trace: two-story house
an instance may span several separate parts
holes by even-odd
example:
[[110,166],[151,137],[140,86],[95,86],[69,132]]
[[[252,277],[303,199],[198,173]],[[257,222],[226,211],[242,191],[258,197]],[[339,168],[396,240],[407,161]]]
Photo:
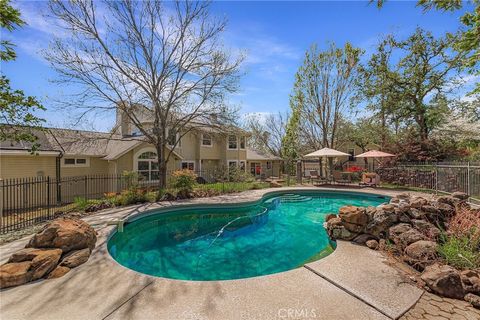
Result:
[[[0,179],[42,176],[61,177],[102,174],[121,174],[125,171],[136,171],[148,181],[158,180],[158,166],[156,150],[153,145],[147,143],[137,128],[121,112],[117,112],[115,131],[110,133],[50,128],[37,132],[39,148],[34,156],[29,151],[31,145],[27,143],[6,141],[0,143]],[[208,127],[196,128],[183,133],[169,133],[169,146],[165,151],[171,154],[166,166],[169,172],[183,168],[193,170],[207,178],[212,176],[212,173],[234,167],[247,172],[252,172],[256,177],[261,173],[272,175],[278,175],[280,159],[264,156],[261,160],[258,154],[247,150],[248,132],[236,127],[214,128]],[[148,115],[137,114],[138,117],[143,117],[148,127]],[[254,157],[250,163],[247,157],[248,153]],[[255,170],[251,168],[247,166],[255,166]]]

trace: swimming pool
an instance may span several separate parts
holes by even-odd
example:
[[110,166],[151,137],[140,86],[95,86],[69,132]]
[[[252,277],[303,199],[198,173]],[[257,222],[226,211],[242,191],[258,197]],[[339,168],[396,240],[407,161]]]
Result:
[[144,217],[125,224],[123,232],[115,232],[109,240],[108,249],[112,257],[123,266],[148,275],[185,280],[220,280],[245,278],[276,273],[299,267],[308,262],[317,260],[333,252],[335,244],[330,241],[323,226],[326,214],[338,212],[339,208],[346,205],[367,206],[371,205],[375,206],[387,202],[389,197],[351,192],[300,191],[271,193],[265,196],[259,201],[249,204],[237,204],[210,206],[191,206],[171,211],[153,212]]

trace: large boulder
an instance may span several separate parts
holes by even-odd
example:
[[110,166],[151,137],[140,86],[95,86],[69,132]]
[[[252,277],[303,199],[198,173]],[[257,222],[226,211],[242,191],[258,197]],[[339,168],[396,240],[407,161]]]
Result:
[[342,221],[340,217],[334,217],[336,218],[332,218],[327,222],[326,223],[326,229],[329,236],[333,239],[347,240],[351,240],[355,238],[358,234],[352,232],[345,228]]
[[73,250],[78,250],[88,248],[92,251],[95,246],[96,240],[96,231],[87,223],[78,219],[67,219],[58,219],[48,224],[38,233],[33,236],[26,247],[29,248],[57,248],[62,249],[63,253],[67,253]]
[[433,206],[439,210],[440,214],[441,217],[443,221],[446,221],[455,215],[455,207],[447,203],[443,203],[439,201],[437,201],[433,203]]
[[436,260],[437,254],[437,243],[432,241],[421,240],[411,244],[406,247],[405,252],[406,257],[405,260],[410,264],[423,270],[426,266],[426,265],[430,264]]
[[0,288],[5,288],[19,285],[24,284],[32,280],[32,272],[30,271],[31,263],[30,261],[24,261],[22,262],[17,262],[7,263],[1,266],[0,267]]
[[64,266],[69,268],[73,268],[78,266],[86,262],[89,258],[90,254],[90,249],[86,248],[81,250],[72,251],[65,255],[61,262],[60,261],[60,266]]
[[36,280],[42,278],[53,270],[57,265],[59,261],[62,254],[62,249],[52,249],[50,250],[40,250],[35,258],[31,262],[32,280]]
[[325,217],[325,221],[327,222],[332,219],[337,217],[337,215],[332,213],[331,214],[327,214]]
[[462,285],[460,274],[453,268],[449,266],[445,265],[441,265],[437,263],[426,267],[421,277],[421,278],[432,291],[437,294],[448,298],[463,299],[465,295],[465,291]]
[[3,265],[1,269],[6,271],[0,273],[0,279],[2,283],[6,283],[9,286],[19,285],[29,281],[33,281],[44,277],[54,269],[58,263],[62,254],[62,249],[43,249],[27,248],[18,251],[11,256],[6,264]]
[[441,197],[437,197],[437,202],[450,205],[450,206],[455,207],[459,200],[458,199],[451,196],[439,196]]
[[426,212],[419,210],[421,209],[413,208],[409,208],[408,215],[413,219],[424,219],[426,216]]
[[352,240],[353,242],[361,245],[365,245],[367,241],[372,240],[378,240],[373,235],[367,234],[364,233],[359,235]]
[[373,220],[369,222],[366,228],[366,232],[373,235],[378,238],[385,238],[389,227],[393,225],[398,222],[398,218],[396,214],[394,209],[389,211],[390,208],[384,209],[379,207],[376,211],[373,217]]
[[400,247],[404,248],[409,245],[420,240],[424,240],[425,236],[415,229],[408,224],[404,223],[401,223],[396,225],[389,228],[388,233],[388,238]]
[[465,295],[464,300],[468,302],[474,307],[478,309],[480,309],[480,296],[470,293],[469,293]]
[[421,232],[426,238],[431,239],[436,239],[440,236],[441,232],[439,228],[435,227],[434,225],[426,221],[422,220],[411,220],[412,224],[414,228]]
[[11,255],[8,261],[8,263],[17,262],[30,261],[34,259],[39,253],[42,249],[30,248],[26,248],[20,250],[16,252]]
[[410,207],[413,208],[419,209],[424,206],[428,204],[428,201],[425,199],[421,197],[416,197],[410,200]]
[[342,222],[346,229],[350,231],[355,233],[359,233],[363,231],[368,222],[369,218],[366,212],[366,209],[362,207],[350,206],[345,206],[339,209],[339,216]]
[[463,270],[460,275],[462,280],[462,282],[466,292],[473,293],[477,295],[480,295],[480,269],[479,271],[471,270]]
[[70,268],[63,266],[58,265],[52,272],[50,272],[47,278],[48,279],[58,278],[61,277],[70,271]]
[[374,250],[378,249],[379,245],[378,241],[374,240],[369,240],[367,241],[366,242],[366,246],[371,249]]

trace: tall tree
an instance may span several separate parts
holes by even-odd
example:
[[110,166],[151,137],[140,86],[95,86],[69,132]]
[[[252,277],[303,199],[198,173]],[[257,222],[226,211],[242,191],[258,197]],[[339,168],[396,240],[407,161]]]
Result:
[[[0,78],[0,141],[30,142],[32,152],[38,147],[35,131],[40,130],[44,120],[35,115],[36,112],[45,109],[35,97],[29,96],[25,96],[24,92],[20,90],[15,90],[11,88],[9,79],[2,72]],[[20,12],[11,6],[9,0],[2,0],[0,3],[0,18],[1,28],[7,31],[11,32],[17,28],[23,26],[25,23],[21,18]],[[16,56],[14,48],[14,44],[7,40],[2,39],[0,42],[0,61],[5,62],[15,60]]]
[[[392,35],[383,40],[378,47],[377,53],[373,55],[367,66],[365,78],[367,83],[373,79],[373,84],[379,84],[379,79],[383,83],[376,88],[371,85],[364,89],[364,94],[370,98],[375,98],[391,102],[391,107],[387,111],[400,118],[408,124],[412,122],[416,124],[419,138],[423,141],[427,140],[431,131],[438,122],[438,114],[435,109],[441,105],[429,103],[432,97],[439,97],[451,91],[454,84],[464,54],[452,52],[451,47],[455,39],[449,35],[436,40],[431,33],[418,28],[414,34],[404,40],[397,40]],[[372,105],[379,110],[385,110],[382,104]],[[378,57],[388,57],[387,62]]]
[[356,96],[356,81],[358,77],[359,63],[362,51],[348,43],[341,49],[332,44],[325,51],[321,51],[314,45],[307,51],[302,65],[297,72],[293,91],[295,96],[303,98],[299,115],[302,125],[300,129],[302,142],[313,150],[323,147],[335,148],[341,117],[353,103]]
[[[224,104],[225,94],[237,90],[238,70],[243,57],[233,57],[222,46],[220,37],[226,26],[226,20],[213,17],[209,14],[210,1],[178,1],[174,2],[121,0],[117,1],[95,1],[91,0],[67,1],[51,0],[50,5],[51,13],[72,36],[67,39],[56,39],[47,55],[47,59],[61,76],[63,83],[81,86],[82,90],[72,99],[69,106],[81,111],[79,118],[91,112],[120,109],[128,119],[144,136],[145,141],[155,146],[159,165],[159,188],[166,186],[166,164],[173,154],[173,148],[168,148],[170,137],[181,136],[197,128],[217,126],[232,121],[233,110]],[[131,109],[143,108],[143,117]],[[174,138],[174,148],[179,140]]]
[[[456,42],[453,44],[455,49],[465,54],[462,64],[472,75],[480,76],[480,70],[478,67],[480,63],[480,0],[471,0],[467,1],[461,0],[417,0],[417,6],[421,7],[426,11],[434,9],[442,11],[453,11],[458,10],[469,4],[473,5],[473,10],[465,12],[465,13],[460,19],[463,26],[460,30],[460,36],[456,38]],[[472,94],[480,94],[480,81],[477,81]],[[376,2],[378,7],[381,8],[385,4],[386,0],[370,0],[370,2]]]
[[251,133],[249,140],[249,146],[257,150],[277,156],[281,155],[282,138],[284,137],[287,123],[288,123],[288,115],[280,113],[276,114],[269,114],[263,117],[253,114],[248,115],[245,122],[245,129]]
[[290,98],[290,103],[291,113],[285,130],[285,134],[282,139],[281,152],[281,157],[284,159],[285,169],[288,174],[288,180],[295,171],[295,164],[299,156],[299,133],[300,115],[300,111],[304,102],[302,92],[298,92]]

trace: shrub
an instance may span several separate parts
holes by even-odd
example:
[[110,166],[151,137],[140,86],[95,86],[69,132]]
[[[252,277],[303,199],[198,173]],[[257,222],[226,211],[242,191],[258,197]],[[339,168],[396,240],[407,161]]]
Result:
[[143,203],[148,201],[148,199],[146,195],[146,193],[139,189],[129,189],[131,190],[126,190],[121,193],[118,200],[119,205],[127,205],[139,203]]
[[249,173],[244,171],[239,168],[235,167],[229,169],[228,173],[229,181],[234,182],[251,182],[255,181],[255,178]]
[[476,268],[480,267],[480,250],[479,252],[480,241],[468,235],[459,236],[442,234],[441,238],[441,242],[438,248],[438,252],[448,265],[462,269],[469,268]]
[[134,171],[123,171],[121,178],[123,182],[127,189],[134,189],[138,188],[139,175],[138,172]]
[[172,177],[173,175],[173,187],[177,189],[178,189],[178,194],[182,197],[188,197],[191,192],[192,192],[196,182],[197,175],[192,171],[187,169],[182,169],[184,170],[178,170],[174,172],[173,171]]
[[74,199],[75,209],[80,211],[84,211],[85,209],[88,205],[89,204],[87,200],[83,197],[75,197]]
[[459,206],[456,211],[456,214],[452,218],[449,223],[449,227],[448,229],[449,233],[459,237],[467,236],[471,238],[475,241],[480,242],[480,209],[472,209],[467,206]]

